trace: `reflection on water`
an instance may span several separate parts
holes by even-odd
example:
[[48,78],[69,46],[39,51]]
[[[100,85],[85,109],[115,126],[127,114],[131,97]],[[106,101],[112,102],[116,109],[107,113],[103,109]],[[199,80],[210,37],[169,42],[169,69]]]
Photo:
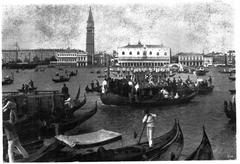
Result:
[[[190,103],[172,106],[148,108],[152,111],[150,112],[157,114],[156,126],[155,131],[155,136],[162,135],[171,129],[175,118],[179,120],[181,125],[184,136],[184,148],[182,153],[184,157],[188,155],[200,144],[202,137],[202,126],[205,125],[207,133],[213,148],[215,159],[236,159],[236,133],[232,126],[228,124],[228,120],[225,115],[223,109],[223,101],[232,99],[228,90],[235,88],[235,82],[229,80],[226,74],[221,74],[215,69],[211,69],[205,78],[209,75],[211,75],[215,86],[214,91],[208,95],[200,96],[196,96]],[[136,143],[138,139],[134,138],[133,131],[137,132],[139,138],[142,128],[142,120],[143,114],[142,109],[137,109],[130,107],[125,107],[107,106],[102,104],[97,94],[90,93],[92,94],[87,94],[87,103],[84,108],[92,107],[94,105],[94,101],[98,100],[98,111],[95,116],[94,116],[85,123],[71,131],[67,133],[69,134],[84,133],[102,129],[110,130],[122,133],[123,137],[123,141],[107,145],[107,147],[121,146]],[[31,78],[39,90],[60,90],[63,84],[59,83],[54,83],[51,78],[57,70],[54,68],[49,68],[42,72],[34,72],[34,70],[22,70],[18,73],[14,72],[15,78],[14,84],[7,86],[3,86],[3,91],[15,91],[20,88],[24,82],[28,82]],[[88,68],[78,68],[78,76],[70,78],[70,81],[66,83],[72,96],[76,95],[78,86],[81,85],[81,95],[83,95],[84,89],[87,84],[91,82],[92,79],[97,79],[97,73],[92,74]],[[9,70],[3,70],[3,76],[9,73]],[[180,77],[187,78],[187,74],[180,74]],[[189,75],[191,79],[197,79],[193,75]],[[146,140],[145,132],[141,140]]]

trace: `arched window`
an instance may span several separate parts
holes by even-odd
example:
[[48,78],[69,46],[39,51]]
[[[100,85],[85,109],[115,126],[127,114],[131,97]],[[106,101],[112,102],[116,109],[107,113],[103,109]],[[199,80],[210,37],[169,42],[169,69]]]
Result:
[[164,52],[165,57],[167,54],[167,52]]
[[152,55],[152,51],[150,51],[149,54]]
[[125,55],[125,53],[126,52],[122,51],[122,55]]
[[159,55],[159,52],[157,52],[157,55]]
[[130,50],[129,55],[132,55],[132,52]]
[[138,51],[137,54],[138,55],[141,53]]

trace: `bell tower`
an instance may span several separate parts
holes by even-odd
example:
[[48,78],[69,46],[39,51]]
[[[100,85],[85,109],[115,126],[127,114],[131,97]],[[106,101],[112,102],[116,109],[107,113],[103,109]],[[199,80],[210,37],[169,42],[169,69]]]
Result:
[[87,23],[87,27],[86,42],[86,50],[88,61],[88,65],[94,65],[94,56],[95,52],[94,37],[94,22],[91,8],[90,6],[89,13]]

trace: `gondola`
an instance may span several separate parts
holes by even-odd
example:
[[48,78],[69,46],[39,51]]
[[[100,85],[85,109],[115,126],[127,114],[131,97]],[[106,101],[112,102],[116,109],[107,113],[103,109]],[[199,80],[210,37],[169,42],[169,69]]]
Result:
[[72,76],[76,76],[78,72],[77,69],[74,73],[74,71],[70,71],[69,75]]
[[236,94],[236,89],[231,89],[228,91],[232,94]]
[[204,70],[196,70],[195,72],[196,76],[204,76],[206,73],[206,71]]
[[234,76],[229,76],[229,78],[228,76],[229,80],[235,81],[236,79],[236,77]]
[[70,80],[70,76],[67,77],[61,76],[58,78],[52,78],[53,81],[57,83],[60,82],[66,82]]
[[15,74],[11,73],[11,77],[9,76],[4,77],[2,81],[2,85],[9,85],[13,83],[14,79],[14,75]]
[[[28,90],[28,92],[32,92],[38,89],[36,88],[38,87],[29,87]],[[22,89],[18,89],[19,92],[25,92],[25,90],[21,88]]]
[[180,124],[175,121],[175,123],[172,129],[168,132],[162,136],[155,138],[154,139],[154,146],[150,148],[149,147],[148,142],[144,142],[130,146],[120,147],[122,148],[110,149],[107,150],[103,147],[99,147],[97,150],[87,151],[77,154],[65,154],[64,156],[58,155],[58,157],[63,157],[58,159],[57,160],[58,163],[59,161],[64,162],[83,161],[81,162],[89,161],[93,161],[91,162],[98,161],[132,161],[155,160],[170,160],[172,157],[172,153],[174,153],[176,160],[179,157],[183,147],[183,135],[179,125]]
[[2,85],[8,85],[13,83],[14,79],[9,77],[10,78],[3,78],[2,83]]
[[65,132],[78,126],[93,116],[97,111],[97,102],[93,108],[91,108],[82,110],[78,110],[73,114],[65,115],[65,117],[62,115],[59,117],[56,115],[48,113],[37,113],[34,115],[26,117],[23,121],[20,122],[15,124],[16,130],[19,137],[21,141],[31,140],[35,140],[36,139],[40,136],[46,138],[55,136],[57,134],[62,134]]
[[184,103],[188,102],[195,97],[196,93],[194,92],[190,93],[190,94],[180,98],[176,99],[169,98],[163,99],[156,98],[155,100],[154,98],[147,100],[132,101],[131,103],[128,97],[120,96],[120,95],[109,92],[107,93],[101,94],[100,98],[103,104],[108,105],[127,106],[125,105],[140,106],[156,106],[171,105],[175,105]]
[[226,116],[230,119],[230,122],[236,122],[236,110],[235,111],[234,108],[236,109],[236,106],[235,105],[237,104],[232,104],[232,103],[230,100],[229,103],[226,101],[224,101],[224,112]]
[[224,70],[217,71],[220,73],[224,73],[228,74],[235,73],[237,71],[235,69],[231,69],[227,70],[224,69]]
[[213,91],[214,87],[212,84],[211,86],[203,87],[199,87],[197,90],[198,94],[207,94]]
[[100,94],[101,90],[101,86],[96,87],[92,88],[89,88],[88,85],[85,87],[85,91],[88,93],[89,92],[99,92]]
[[60,118],[56,120],[51,121],[48,125],[47,127],[44,127],[43,132],[45,135],[49,135],[48,134],[52,136],[54,134],[56,134],[56,127],[58,131],[58,134],[63,134],[64,132],[74,128],[75,127],[81,124],[93,116],[97,111],[97,103],[96,101],[94,108],[87,110],[88,109],[80,110],[79,110],[75,112],[77,114],[74,114],[75,116],[72,115],[72,116],[64,118]]
[[99,75],[96,77],[101,78],[106,78],[106,75]]
[[74,99],[73,101],[73,105],[69,110],[69,112],[73,113],[74,112],[79,109],[86,104],[87,99],[85,94],[84,93],[84,98],[81,102],[79,99]]
[[[37,140],[33,141],[29,143],[25,143],[23,146],[29,154],[29,158],[24,159],[20,156],[19,155],[15,155],[15,162],[41,162],[47,154],[60,149],[63,148],[63,145],[59,144],[57,140],[54,138],[49,138],[51,139]],[[5,139],[4,144],[3,153],[5,163],[6,162],[8,162],[7,155],[7,147],[6,143],[7,141]]]
[[175,73],[171,74],[169,74],[169,77],[171,77],[175,76]]
[[178,134],[173,140],[173,141],[168,144],[167,144],[162,148],[160,152],[155,154],[156,155],[151,155],[151,157],[146,160],[150,161],[157,161],[162,160],[166,161],[171,160],[178,160],[180,156],[183,149],[184,144],[184,140],[182,131],[178,122]]
[[210,142],[207,135],[204,126],[203,128],[203,135],[202,140],[200,144],[197,148],[191,155],[186,158],[186,160],[212,160],[214,159],[213,152]]

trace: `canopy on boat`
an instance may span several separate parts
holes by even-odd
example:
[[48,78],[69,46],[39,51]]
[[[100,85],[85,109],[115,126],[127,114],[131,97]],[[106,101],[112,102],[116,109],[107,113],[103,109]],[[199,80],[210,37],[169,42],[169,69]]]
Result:
[[62,135],[55,136],[58,140],[63,142],[71,147],[80,146],[96,146],[106,144],[122,139],[122,135],[121,134],[116,132],[110,131],[103,129],[94,132],[83,134],[70,136]]

